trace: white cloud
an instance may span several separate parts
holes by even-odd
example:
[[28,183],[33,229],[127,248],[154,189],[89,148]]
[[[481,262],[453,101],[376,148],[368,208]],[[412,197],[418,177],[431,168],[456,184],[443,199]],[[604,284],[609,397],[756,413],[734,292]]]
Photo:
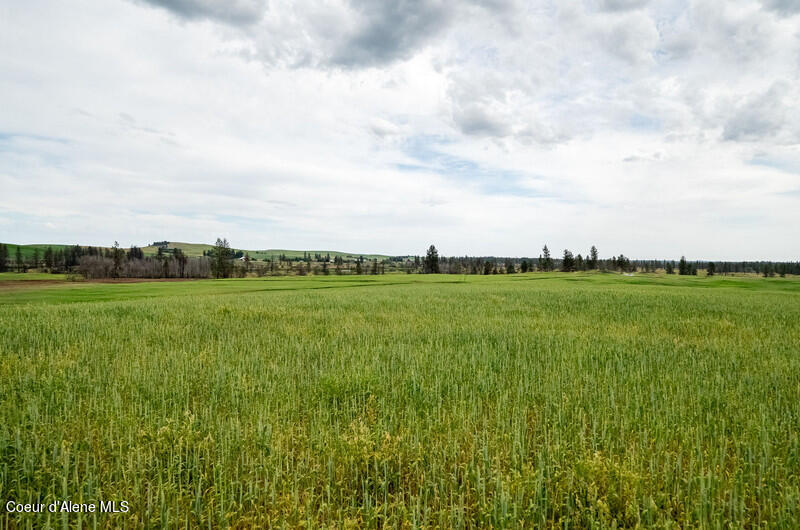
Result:
[[[723,136],[725,140],[756,141],[778,137],[788,143],[795,144],[800,143],[800,137],[794,135],[800,131],[796,126],[800,123],[792,111],[800,101],[796,92],[791,95],[792,87],[787,81],[776,81],[766,92],[748,97],[736,108],[724,127]],[[792,130],[786,130],[786,125],[793,126]]]

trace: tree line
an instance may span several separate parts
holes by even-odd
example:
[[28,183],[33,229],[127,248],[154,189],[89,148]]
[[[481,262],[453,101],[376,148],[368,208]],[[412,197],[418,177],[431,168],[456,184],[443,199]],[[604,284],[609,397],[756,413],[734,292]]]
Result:
[[766,277],[793,275],[800,275],[800,262],[744,261],[689,261],[683,256],[678,260],[642,260],[632,259],[622,254],[608,258],[600,258],[598,249],[594,244],[586,255],[576,254],[565,248],[559,257],[554,257],[547,245],[544,245],[539,256],[535,258],[484,257],[440,257],[435,246],[431,245],[423,258],[415,257],[407,263],[406,272],[458,274],[509,274],[531,272],[562,272],[591,271],[631,273],[639,272],[650,273],[662,270],[668,274],[689,275],[697,275],[699,270],[705,271],[708,276],[719,274],[750,273],[761,274]]
[[205,259],[187,257],[179,248],[169,255],[159,251],[156,256],[146,257],[141,248],[132,245],[128,250],[122,249],[116,241],[111,248],[75,245],[54,249],[48,246],[42,253],[37,248],[27,259],[23,257],[21,247],[17,246],[13,261],[9,259],[8,246],[0,244],[0,272],[5,271],[25,272],[29,270],[40,270],[52,273],[77,273],[89,279],[114,278],[202,278],[210,276],[210,267]]
[[74,245],[60,248],[35,249],[25,257],[18,245],[12,255],[7,245],[0,244],[0,272],[13,271],[24,272],[30,269],[56,273],[76,273],[90,279],[111,278],[219,278],[278,275],[369,275],[390,272],[458,274],[508,274],[534,272],[614,271],[624,273],[664,271],[668,274],[697,275],[698,271],[705,271],[706,275],[742,273],[758,273],[766,277],[792,275],[800,275],[800,262],[744,261],[688,261],[684,256],[677,260],[635,260],[622,254],[601,259],[597,247],[593,245],[585,255],[566,249],[554,256],[545,244],[537,257],[453,256],[440,256],[435,246],[431,244],[424,256],[399,256],[378,260],[360,256],[346,259],[342,256],[307,252],[301,257],[289,257],[284,254],[259,261],[252,259],[246,251],[232,249],[227,239],[218,238],[213,248],[196,257],[187,257],[180,248],[169,248],[167,241],[157,242],[155,256],[145,256],[141,248],[134,246],[123,250],[116,241],[111,248]]

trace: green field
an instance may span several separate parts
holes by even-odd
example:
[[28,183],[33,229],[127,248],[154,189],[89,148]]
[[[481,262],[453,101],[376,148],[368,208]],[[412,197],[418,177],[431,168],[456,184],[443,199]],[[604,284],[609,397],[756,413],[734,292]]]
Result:
[[[41,281],[47,281],[51,282],[60,281],[64,281],[68,278],[66,274],[57,274],[33,272],[24,273],[8,272],[0,272],[0,282],[18,282]],[[4,301],[8,302],[10,300],[6,299]]]
[[0,287],[0,502],[129,501],[132,510],[115,514],[10,514],[0,511],[0,528],[54,526],[143,527],[624,527],[799,527],[800,513],[800,279],[722,278],[535,273],[526,275],[309,277],[122,284],[73,283]]

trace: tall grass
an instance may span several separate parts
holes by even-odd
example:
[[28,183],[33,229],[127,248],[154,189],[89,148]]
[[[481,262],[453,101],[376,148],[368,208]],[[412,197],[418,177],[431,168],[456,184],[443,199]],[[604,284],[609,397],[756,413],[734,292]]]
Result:
[[[800,523],[800,295],[795,291],[684,287],[644,281],[639,285],[589,277],[580,280],[523,276],[468,279],[462,283],[352,284],[353,288],[302,290],[317,279],[294,280],[295,290],[60,304],[0,305],[0,527],[82,526],[215,527],[429,527],[610,526],[797,527]],[[5,501],[48,503],[56,499],[130,501],[129,514],[6,514]]]

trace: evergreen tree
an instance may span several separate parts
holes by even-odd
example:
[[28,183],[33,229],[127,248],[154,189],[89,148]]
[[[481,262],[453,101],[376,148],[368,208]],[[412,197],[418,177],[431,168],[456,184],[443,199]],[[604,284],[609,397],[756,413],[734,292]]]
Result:
[[505,261],[505,269],[507,274],[512,274],[516,272],[516,270],[513,262],[510,258]]
[[672,261],[666,261],[665,264],[665,272],[670,275],[674,274],[674,266]]
[[594,270],[598,268],[598,250],[593,244],[590,250],[590,255],[588,261],[588,267],[590,270]]
[[572,252],[567,249],[565,249],[563,253],[562,263],[561,270],[563,272],[571,272],[575,270],[575,261]]
[[529,268],[529,265],[527,260],[522,260],[520,267],[520,271],[523,273],[524,273],[528,272]]
[[439,258],[437,249],[434,245],[430,245],[423,262],[423,269],[424,273],[429,274],[433,273],[438,274],[439,272]]
[[52,247],[48,246],[44,253],[44,264],[47,269],[50,270],[54,267],[54,256]]
[[553,271],[553,261],[551,257],[550,252],[546,244],[541,251],[543,252],[542,257],[540,261],[542,270],[547,271]]
[[8,247],[4,244],[0,244],[0,272],[5,272],[7,269],[8,251]]
[[176,248],[173,255],[178,264],[179,272],[180,277],[184,277],[185,267],[188,261],[188,259],[181,249]]
[[38,248],[35,248],[34,250],[32,264],[35,269],[39,267],[40,259],[40,253]]
[[123,250],[120,248],[119,244],[116,240],[112,248],[113,270],[113,277],[119,277],[121,271],[122,265],[122,261],[125,255]]
[[15,256],[16,266],[18,272],[24,272],[25,266],[22,255],[21,248],[19,245],[16,248],[16,252]]
[[615,260],[616,267],[622,272],[627,272],[631,270],[631,264],[629,259],[624,254],[620,254]]
[[714,276],[716,271],[716,267],[714,262],[709,262],[707,266],[707,276]]
[[690,273],[689,266],[684,256],[682,256],[679,262],[678,268],[679,274],[680,275],[687,275]]

